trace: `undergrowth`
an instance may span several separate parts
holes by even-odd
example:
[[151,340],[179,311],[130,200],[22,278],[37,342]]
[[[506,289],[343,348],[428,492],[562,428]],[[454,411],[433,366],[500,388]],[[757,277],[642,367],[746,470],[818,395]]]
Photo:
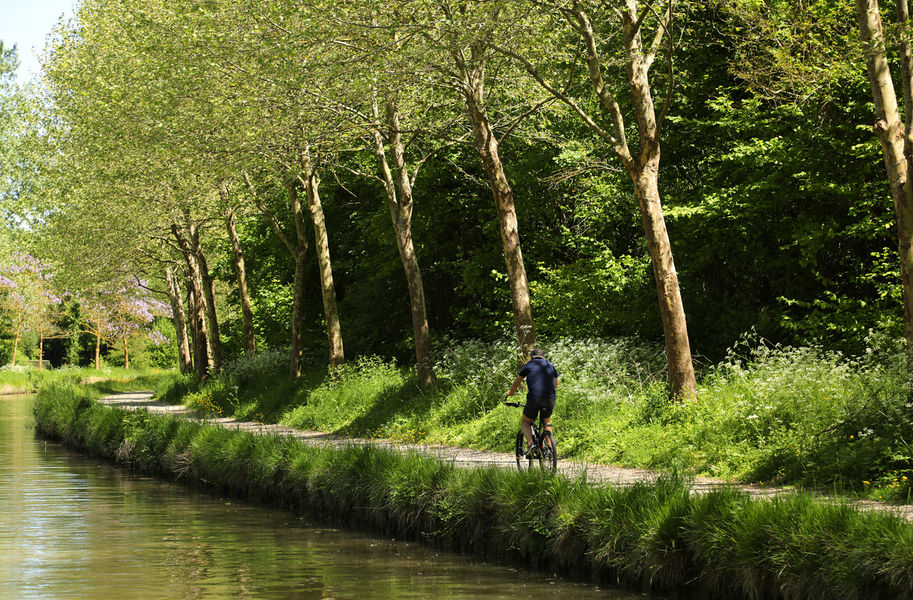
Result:
[[[796,348],[773,346],[746,337],[724,361],[703,370],[697,398],[675,404],[668,400],[662,348],[626,340],[556,340],[542,345],[561,374],[554,420],[560,457],[760,483],[793,484],[899,502],[909,502],[913,485],[913,408],[904,391],[905,363],[903,349],[890,340],[872,336],[869,352],[861,357],[849,357],[816,347]],[[411,442],[442,443],[489,450],[511,451],[520,413],[502,403],[517,370],[512,344],[446,340],[435,348],[436,388],[422,390],[411,371],[373,357],[361,358],[334,370],[312,369],[296,382],[280,374],[287,371],[287,354],[274,353],[249,364],[242,358],[220,376],[201,383],[191,376],[176,376],[159,387],[159,396],[214,413],[360,437],[382,437]]]

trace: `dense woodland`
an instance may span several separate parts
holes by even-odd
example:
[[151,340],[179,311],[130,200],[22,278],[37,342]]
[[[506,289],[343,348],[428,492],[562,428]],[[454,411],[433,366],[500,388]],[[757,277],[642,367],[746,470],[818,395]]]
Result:
[[[434,381],[430,347],[458,339],[515,340],[520,348],[565,338],[632,338],[665,343],[671,389],[678,396],[694,391],[694,373],[718,360],[746,333],[777,343],[863,353],[872,334],[903,337],[902,262],[898,257],[897,174],[885,170],[887,151],[872,124],[885,113],[865,70],[882,47],[862,42],[867,3],[843,1],[588,2],[583,0],[451,1],[83,0],[49,38],[40,79],[27,85],[12,79],[15,50],[3,50],[3,200],[7,270],[24,251],[42,260],[67,308],[58,310],[58,328],[83,332],[81,341],[49,340],[54,362],[92,361],[93,347],[119,348],[118,336],[88,336],[78,327],[99,295],[135,288],[169,306],[173,327],[164,326],[182,370],[217,371],[224,360],[267,349],[288,348],[293,377],[306,362],[336,365],[357,356],[374,355],[416,366],[425,385]],[[903,28],[888,27],[882,41],[898,81],[905,73]],[[4,359],[14,354],[15,317],[5,307]]]

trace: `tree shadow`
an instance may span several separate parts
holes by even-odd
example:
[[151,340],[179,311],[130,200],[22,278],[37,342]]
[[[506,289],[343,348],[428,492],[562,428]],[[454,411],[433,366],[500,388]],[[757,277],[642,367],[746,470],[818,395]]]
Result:
[[334,433],[346,435],[362,435],[371,433],[395,421],[400,417],[409,417],[419,414],[427,414],[438,394],[434,390],[424,391],[415,377],[401,383],[386,385],[369,399],[365,404],[370,405],[370,409],[360,414],[347,423],[335,429]]

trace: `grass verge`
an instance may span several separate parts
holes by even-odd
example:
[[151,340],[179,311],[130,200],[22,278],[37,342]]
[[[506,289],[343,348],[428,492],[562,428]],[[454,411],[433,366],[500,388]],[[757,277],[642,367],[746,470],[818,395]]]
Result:
[[[913,446],[908,436],[913,427],[913,406],[904,392],[906,362],[903,350],[887,339],[871,338],[871,352],[857,358],[817,348],[778,347],[746,339],[723,362],[703,368],[697,400],[674,405],[668,401],[661,349],[625,340],[557,340],[543,345],[562,374],[554,420],[561,457],[754,483],[790,484],[886,501],[909,502],[913,496]],[[411,372],[376,358],[360,358],[331,373],[317,367],[294,383],[287,378],[287,354],[271,352],[227,365],[223,375],[201,383],[186,375],[163,380],[158,397],[217,415],[271,422],[351,436],[392,438],[399,441],[441,443],[486,450],[509,451],[520,415],[500,402],[515,376],[516,364],[511,343],[447,342],[436,349],[437,388],[421,390]]]
[[423,539],[442,547],[597,581],[611,581],[658,591],[687,590],[714,598],[913,599],[913,526],[891,515],[859,512],[844,505],[821,505],[801,495],[769,501],[752,500],[735,490],[721,490],[693,497],[683,482],[670,480],[627,488],[593,487],[582,480],[493,469],[464,470],[417,455],[405,456],[366,446],[337,450],[307,447],[289,438],[260,436],[143,412],[129,412],[98,405],[92,398],[92,393],[72,384],[56,383],[40,390],[34,407],[38,431],[74,447],[148,473],[208,486],[223,492],[289,509],[306,510],[342,523],[411,539]]
[[0,368],[0,394],[23,394],[35,392],[42,386],[54,382],[63,382],[86,385],[95,389],[100,393],[115,393],[119,392],[154,389],[163,378],[167,379],[173,371],[158,369],[126,369],[114,367],[105,367],[100,369],[88,368],[65,367],[57,369],[39,369],[31,367],[6,367]]

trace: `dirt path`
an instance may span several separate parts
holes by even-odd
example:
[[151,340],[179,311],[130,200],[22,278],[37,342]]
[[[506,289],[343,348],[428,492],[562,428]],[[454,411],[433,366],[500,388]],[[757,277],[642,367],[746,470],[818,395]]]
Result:
[[[370,445],[405,453],[418,452],[451,463],[458,467],[467,468],[482,466],[494,466],[516,469],[514,454],[490,452],[433,444],[411,444],[379,439],[348,438],[326,433],[296,429],[277,424],[267,424],[224,417],[220,418],[203,417],[180,405],[170,405],[154,401],[151,392],[144,391],[116,394],[102,398],[100,402],[106,405],[132,410],[144,409],[151,412],[176,415],[236,430],[247,431],[258,434],[294,437],[309,445],[337,447],[351,445]],[[631,485],[637,482],[650,482],[655,480],[660,474],[645,470],[565,460],[559,460],[558,471],[564,475],[575,477],[585,474],[588,481],[595,483],[605,483],[617,486]],[[753,497],[760,498],[795,493],[793,487],[742,485],[717,479],[699,477],[692,480],[693,493],[701,493],[722,487],[738,487]],[[895,514],[913,522],[913,506],[897,506],[869,501],[854,501],[854,505],[863,510],[878,510]],[[840,502],[840,499],[822,498],[826,501]]]

